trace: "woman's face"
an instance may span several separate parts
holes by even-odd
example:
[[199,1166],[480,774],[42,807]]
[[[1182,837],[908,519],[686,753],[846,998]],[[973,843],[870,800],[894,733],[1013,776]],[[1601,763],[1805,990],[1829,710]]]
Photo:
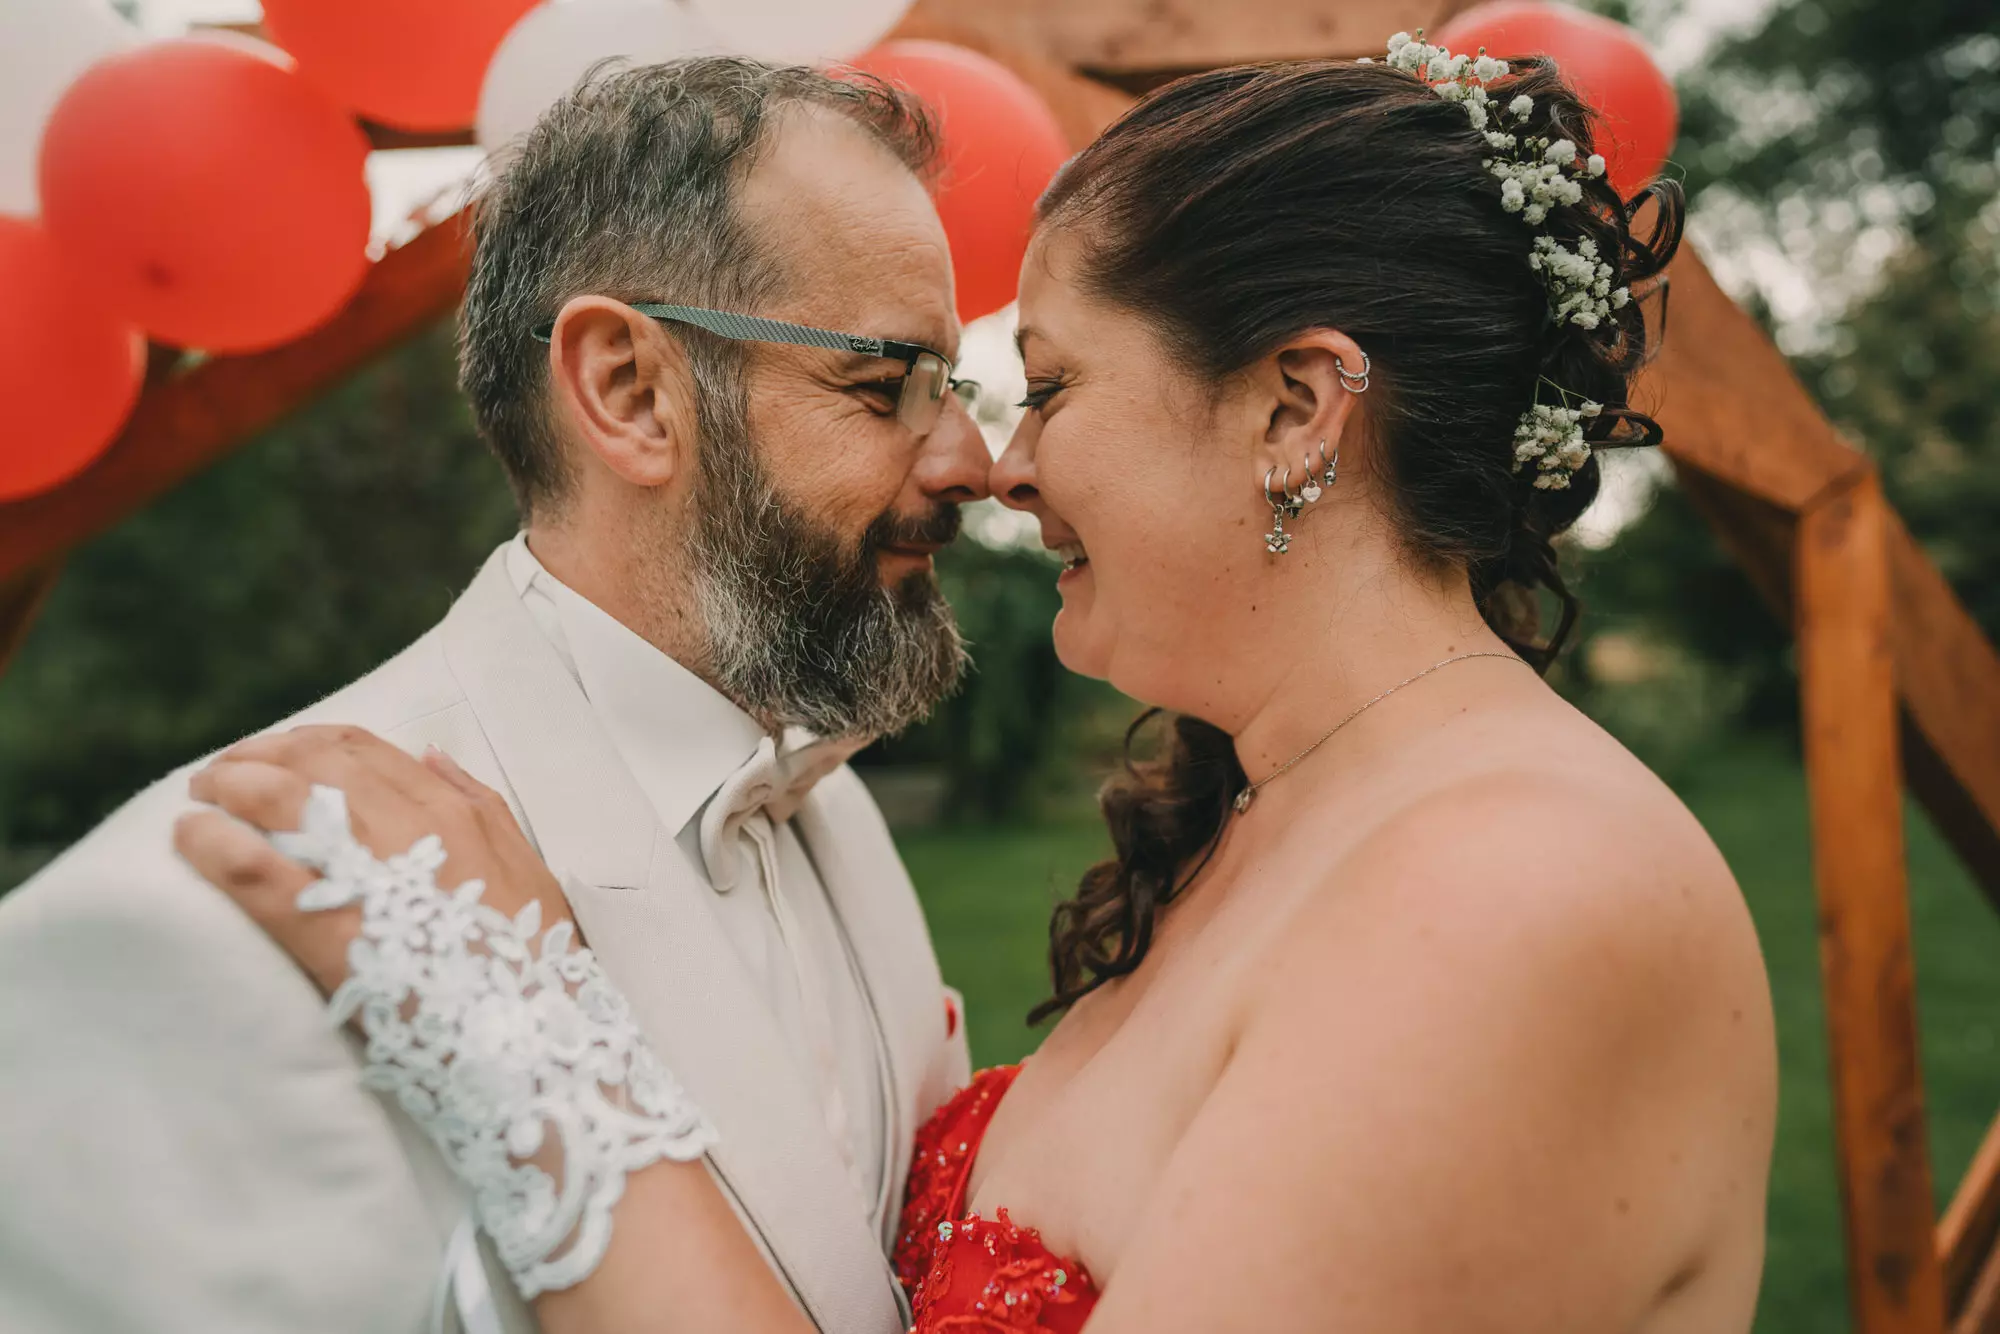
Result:
[[1196,672],[1219,678],[1231,648],[1251,629],[1260,582],[1270,577],[1262,534],[1269,529],[1270,511],[1262,499],[1260,449],[1269,418],[1252,387],[1217,394],[1185,371],[1165,345],[1138,317],[1088,296],[1071,281],[1071,240],[1046,228],[1027,252],[1020,292],[1020,343],[1028,385],[1025,416],[991,476],[992,492],[1005,503],[1038,517],[1044,544],[1066,560],[1053,641],[1063,664],[1081,674],[1103,678],[1139,699],[1193,711],[1210,692]]

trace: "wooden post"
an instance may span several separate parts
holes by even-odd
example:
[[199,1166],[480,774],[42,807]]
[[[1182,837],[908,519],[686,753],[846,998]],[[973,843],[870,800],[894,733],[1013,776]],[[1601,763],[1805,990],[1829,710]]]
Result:
[[1956,1322],[1955,1334],[2000,1334],[2000,1118],[1995,1118],[1938,1228],[1937,1243],[1942,1262],[1947,1308]]
[[1796,552],[1796,610],[1824,984],[1832,1053],[1837,1151],[1843,1192],[1850,1294],[1856,1334],[1945,1334],[1945,1307],[1922,1104],[1908,904],[1887,554],[1888,510],[1872,470],[1821,498],[1801,515]]

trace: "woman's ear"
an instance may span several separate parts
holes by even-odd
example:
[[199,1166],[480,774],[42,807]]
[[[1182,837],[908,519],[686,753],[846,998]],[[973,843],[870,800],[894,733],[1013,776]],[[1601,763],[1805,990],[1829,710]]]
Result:
[[549,371],[553,397],[586,448],[583,466],[597,465],[632,487],[660,487],[692,473],[697,422],[695,389],[684,346],[655,321],[621,302],[601,296],[579,296],[567,302],[554,322],[549,341]]
[[1268,359],[1265,381],[1272,401],[1259,457],[1259,474],[1265,467],[1292,468],[1296,479],[1308,469],[1319,471],[1322,448],[1329,459],[1336,452],[1356,408],[1358,394],[1365,392],[1367,359],[1357,344],[1343,333],[1325,328],[1300,333]]

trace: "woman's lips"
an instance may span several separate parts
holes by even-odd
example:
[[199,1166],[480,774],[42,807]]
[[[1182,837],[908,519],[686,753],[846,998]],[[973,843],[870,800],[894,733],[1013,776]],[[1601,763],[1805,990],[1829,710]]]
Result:
[[1054,549],[1062,563],[1065,574],[1072,573],[1088,564],[1088,556],[1081,542],[1072,541],[1056,545]]

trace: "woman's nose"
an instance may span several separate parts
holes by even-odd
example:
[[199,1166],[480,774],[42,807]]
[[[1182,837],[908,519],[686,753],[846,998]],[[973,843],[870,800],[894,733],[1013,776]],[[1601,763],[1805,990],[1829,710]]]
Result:
[[1033,435],[1033,416],[1024,419],[1016,429],[1006,448],[992,466],[988,482],[989,492],[1009,508],[1035,513],[1039,503],[1039,492],[1036,478]]

